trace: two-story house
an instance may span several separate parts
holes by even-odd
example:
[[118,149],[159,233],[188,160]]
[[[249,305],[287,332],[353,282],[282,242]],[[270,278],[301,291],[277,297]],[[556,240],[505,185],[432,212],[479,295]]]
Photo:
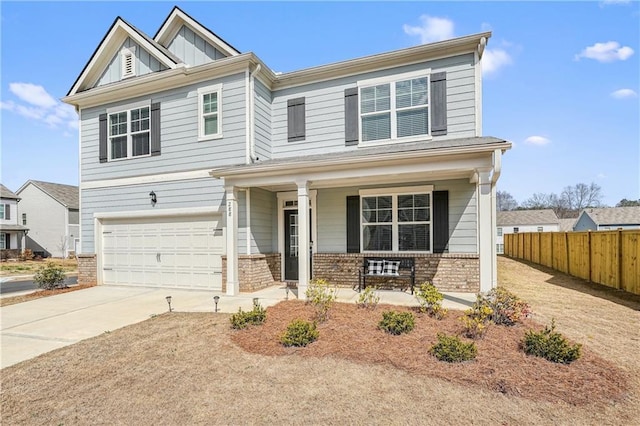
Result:
[[560,222],[553,209],[541,209],[539,210],[526,210],[498,211],[497,215],[496,238],[497,236],[496,246],[498,254],[504,254],[504,234],[527,232],[556,232],[560,231]]
[[19,257],[25,246],[25,237],[28,232],[28,228],[19,222],[18,208],[18,204],[20,197],[0,183],[0,254],[2,259]]
[[356,284],[363,256],[414,257],[418,282],[430,280],[443,290],[487,291],[496,285],[495,194],[503,152],[512,146],[506,140],[482,136],[482,86],[481,59],[491,33],[487,32],[292,72],[276,73],[252,52],[242,53],[176,6],[151,38],[118,16],[63,100],[77,108],[80,124],[81,282],[95,279],[98,284],[208,288],[233,294],[283,281],[294,281],[302,295],[311,277],[349,286]]
[[582,210],[574,226],[574,231],[603,230],[636,229],[640,229],[640,207],[635,206],[629,207],[595,208],[589,208]]

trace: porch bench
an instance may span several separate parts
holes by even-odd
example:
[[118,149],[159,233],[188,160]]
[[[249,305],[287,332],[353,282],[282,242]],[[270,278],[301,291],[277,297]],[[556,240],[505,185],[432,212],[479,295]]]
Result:
[[400,258],[386,257],[364,257],[362,268],[359,268],[359,277],[358,292],[361,292],[366,286],[366,282],[367,278],[405,279],[409,281],[412,295],[414,293],[415,279],[415,262],[414,258],[404,257]]

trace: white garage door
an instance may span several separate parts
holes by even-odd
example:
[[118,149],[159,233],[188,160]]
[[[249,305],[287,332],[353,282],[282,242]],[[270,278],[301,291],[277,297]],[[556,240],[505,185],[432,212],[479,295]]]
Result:
[[221,290],[222,266],[221,256],[224,250],[224,240],[222,228],[219,224],[220,217],[185,216],[177,218],[132,219],[109,220],[104,222],[102,228],[102,253],[103,283],[108,284],[160,287],[191,288]]

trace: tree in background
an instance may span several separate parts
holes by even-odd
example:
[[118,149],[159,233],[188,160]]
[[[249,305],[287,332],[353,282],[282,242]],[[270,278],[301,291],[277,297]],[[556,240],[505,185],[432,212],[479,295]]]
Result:
[[623,199],[615,205],[617,206],[615,207],[635,207],[640,206],[640,199],[636,200],[631,200]]
[[602,204],[602,194],[601,187],[593,182],[589,185],[580,182],[574,186],[569,186],[565,187],[561,195],[561,197],[564,201],[569,209],[575,211],[579,211],[585,208],[592,207],[600,207]]
[[497,191],[496,194],[497,211],[504,211],[513,210],[517,208],[518,204],[514,197],[509,193],[505,191]]

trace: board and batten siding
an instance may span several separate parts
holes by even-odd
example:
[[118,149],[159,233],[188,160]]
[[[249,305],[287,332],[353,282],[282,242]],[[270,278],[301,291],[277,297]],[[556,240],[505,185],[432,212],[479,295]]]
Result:
[[96,83],[96,87],[120,81],[122,78],[122,73],[121,52],[123,48],[135,48],[134,56],[135,60],[135,68],[136,76],[140,76],[154,72],[165,70],[168,68],[162,64],[153,56],[147,51],[140,46],[129,37],[128,37],[118,50],[101,76]]
[[449,253],[477,253],[477,214],[475,185],[470,183],[466,180],[446,180],[448,181],[415,182],[404,185],[382,185],[371,187],[356,187],[329,189],[319,189],[317,197],[317,218],[318,224],[317,249],[318,253],[346,253],[346,196],[358,196],[359,189],[410,186],[419,185],[434,185],[434,191],[449,191]]
[[261,160],[266,160],[271,158],[271,139],[272,135],[271,120],[271,113],[272,95],[268,88],[259,80],[255,78],[254,89],[255,93],[254,112],[255,155]]
[[[221,180],[210,178],[197,179],[155,183],[92,189],[81,189],[82,205],[81,217],[82,253],[95,253],[94,226],[94,213],[113,212],[142,211],[156,212],[163,209],[181,209],[199,207],[206,207],[219,210],[223,215],[225,207],[224,201],[225,195]],[[153,190],[157,196],[157,202],[155,206],[151,206],[149,194]]]
[[195,66],[207,63],[220,59],[225,58],[225,55],[219,51],[213,46],[189,28],[183,25],[168,46],[168,50],[184,62],[190,66]]
[[[246,155],[246,132],[245,77],[244,72],[221,78],[158,93],[150,97],[135,98],[115,104],[81,110],[81,176],[83,182],[95,180],[118,178],[212,168],[232,164],[244,163]],[[161,156],[137,157],[103,163],[99,163],[99,116],[108,109],[150,99],[152,103],[159,102],[161,110]],[[222,83],[222,126],[223,138],[198,142],[198,88]]]
[[[279,158],[291,156],[319,154],[357,149],[357,146],[345,146],[344,93],[345,88],[356,87],[358,81],[382,77],[391,77],[395,74],[399,74],[431,68],[431,73],[447,71],[447,135],[434,136],[432,140],[440,140],[476,136],[476,103],[474,58],[472,54],[467,54],[342,78],[277,91],[273,92],[271,129],[272,139],[272,158]],[[306,133],[303,141],[289,142],[287,136],[287,100],[301,97],[305,98],[306,120]]]

